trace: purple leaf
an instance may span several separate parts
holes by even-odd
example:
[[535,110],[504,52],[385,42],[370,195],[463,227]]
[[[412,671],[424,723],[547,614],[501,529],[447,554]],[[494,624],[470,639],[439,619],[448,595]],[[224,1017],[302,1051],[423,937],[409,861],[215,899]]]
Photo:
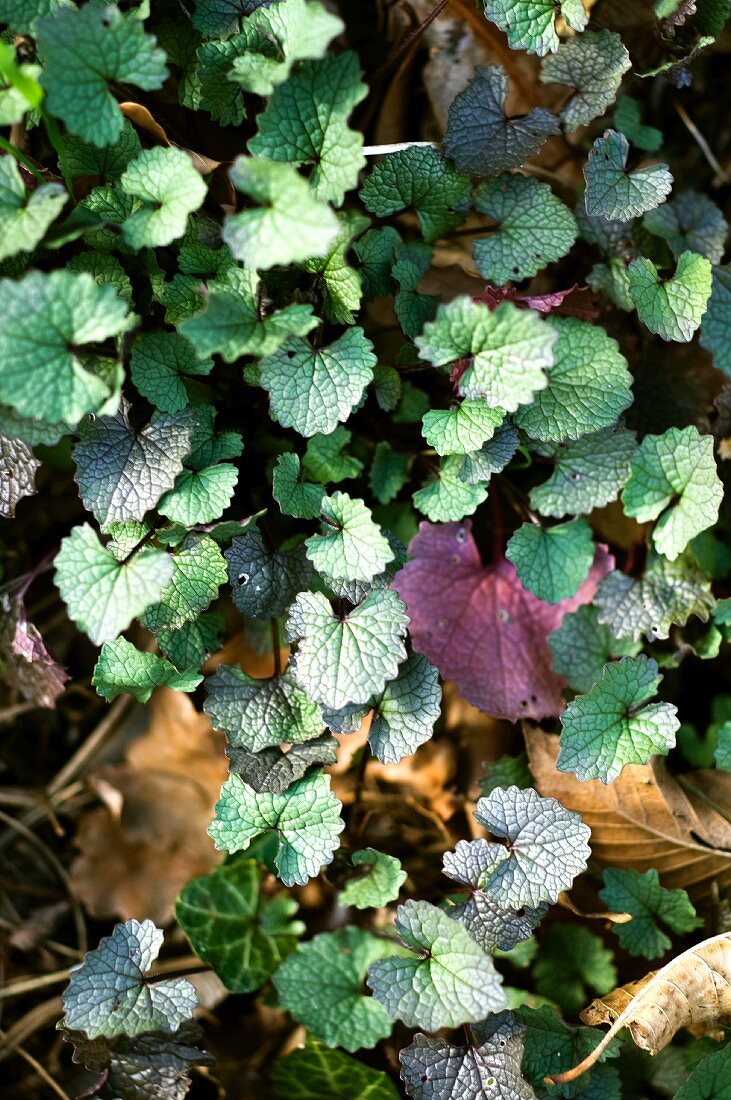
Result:
[[47,650],[41,634],[33,624],[27,620],[22,598],[2,606],[2,619],[0,623],[0,677],[11,687],[19,691],[25,699],[40,707],[54,708],[59,694],[64,690],[64,686],[69,677],[65,670],[54,660]]
[[520,585],[513,565],[503,558],[484,568],[468,521],[438,525],[423,522],[408,548],[411,559],[396,576],[392,585],[406,604],[411,621],[410,632],[414,647],[436,665],[442,676],[453,679],[464,698],[486,713],[515,721],[521,718],[539,719],[560,714],[564,708],[561,692],[566,683],[552,671],[547,636],[559,627],[565,614],[592,599],[600,580],[613,568],[614,560],[604,546],[598,546],[590,574],[573,597],[552,606],[541,601]]
[[556,312],[565,316],[573,316],[589,321],[597,320],[599,313],[594,301],[594,295],[588,286],[573,285],[569,288],[542,295],[518,295],[515,287],[495,287],[488,283],[481,294],[475,296],[475,301],[485,302],[492,311],[504,301],[512,301],[519,307],[530,308],[542,313]]

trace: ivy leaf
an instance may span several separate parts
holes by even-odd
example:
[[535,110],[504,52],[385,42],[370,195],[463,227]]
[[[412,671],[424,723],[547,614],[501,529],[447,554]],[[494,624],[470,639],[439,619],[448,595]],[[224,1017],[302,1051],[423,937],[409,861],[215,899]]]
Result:
[[199,377],[207,376],[213,368],[213,360],[209,358],[199,358],[190,342],[177,332],[156,331],[140,335],[135,339],[130,356],[130,371],[133,383],[141,395],[162,412],[175,413],[182,411],[188,403],[187,376]]
[[391,448],[390,444],[382,440],[376,445],[369,477],[369,485],[376,499],[382,504],[388,504],[395,498],[409,479],[409,473],[413,460],[413,455],[396,451]]
[[330,434],[339,422],[346,420],[372,380],[376,357],[371,343],[359,327],[350,327],[329,347],[315,348],[301,338],[289,339],[280,349],[259,363],[260,384],[270,395],[272,416],[284,427],[291,427],[307,438],[318,433]]
[[305,541],[307,557],[320,574],[339,579],[369,581],[382,571],[394,556],[388,541],[373,520],[370,511],[361,500],[352,498],[341,492],[336,492],[330,496],[325,497],[321,506],[322,532],[312,536]]
[[631,869],[607,868],[604,872],[604,888],[598,894],[607,907],[616,912],[631,913],[632,919],[629,923],[613,925],[621,946],[631,954],[653,959],[665,954],[672,946],[671,941],[659,926],[662,922],[677,934],[690,932],[702,925],[684,889],[668,890],[661,887],[657,870],[649,869],[643,874]]
[[233,67],[236,60],[246,48],[247,40],[244,35],[238,34],[224,41],[217,39],[205,42],[198,46],[196,53],[195,75],[196,85],[196,106],[210,114],[212,120],[223,126],[240,126],[247,114],[242,89],[233,82]]
[[548,480],[530,490],[530,506],[543,515],[558,518],[568,514],[575,515],[585,514],[614,500],[629,477],[632,459],[637,447],[634,433],[618,424],[577,439],[543,448],[538,452],[555,460],[553,470]]
[[587,578],[592,565],[595,551],[591,528],[583,518],[577,519],[545,529],[530,521],[523,524],[511,537],[507,545],[506,556],[514,565],[520,582],[539,599],[551,604],[556,604],[574,595]]
[[458,521],[474,513],[487,497],[487,483],[467,482],[462,477],[463,461],[460,455],[450,455],[441,460],[437,469],[429,477],[421,489],[413,494],[413,505],[430,520],[434,522]]
[[241,31],[242,47],[235,58],[231,78],[248,91],[260,96],[269,96],[275,87],[288,79],[293,65],[299,61],[324,57],[331,40],[344,30],[344,23],[319,3],[306,2],[302,0],[286,0],[270,7],[261,6],[243,21]]
[[260,6],[262,0],[194,0],[195,8],[192,18],[193,26],[207,37],[214,37],[226,38],[239,30],[241,17],[250,14]]
[[69,676],[48,651],[41,634],[32,622],[27,619],[22,597],[18,595],[11,601],[6,595],[0,598],[0,676],[6,685],[19,692],[24,699],[38,707],[54,708],[58,697],[63,691]]
[[429,147],[410,147],[387,155],[372,168],[363,185],[360,194],[366,209],[380,217],[386,217],[412,207],[418,215],[425,242],[431,243],[461,224],[465,216],[460,210],[470,195],[470,181],[468,176],[456,171],[436,148]]
[[76,479],[84,506],[95,515],[102,526],[132,520],[141,521],[173,484],[183,465],[182,460],[189,448],[194,426],[194,417],[187,408],[176,414],[156,413],[145,427],[137,432],[129,423],[129,404],[123,400],[120,410],[114,415],[83,421],[79,429],[79,442],[74,446],[73,457],[77,468]]
[[441,455],[466,454],[478,450],[484,442],[491,438],[504,419],[503,409],[491,409],[482,397],[470,400],[466,400],[448,409],[431,410],[422,417],[422,431],[427,442]]
[[506,174],[482,184],[475,193],[474,208],[499,223],[487,236],[474,238],[473,249],[476,265],[483,276],[498,285],[531,277],[547,265],[564,257],[574,244],[578,231],[574,215],[551,191],[550,187],[533,178],[514,174]]
[[613,425],[621,414],[632,402],[631,379],[626,360],[617,343],[602,327],[574,318],[552,318],[551,327],[559,335],[553,347],[555,362],[548,366],[548,386],[534,396],[533,403],[517,412],[514,424],[533,438],[556,442],[581,436]]
[[30,252],[36,247],[66,203],[68,196],[62,185],[55,183],[42,184],[28,195],[17,163],[12,156],[7,155],[0,158],[0,261],[24,251]]
[[234,539],[229,549],[224,554],[228,564],[228,574],[236,607],[246,617],[252,619],[278,618],[287,610],[297,593],[307,588],[313,576],[313,570],[305,557],[303,544],[297,544],[290,549],[277,552],[268,550],[264,545],[259,529],[253,525],[240,537]]
[[239,213],[227,215],[222,235],[234,255],[252,269],[266,269],[324,255],[341,230],[336,217],[325,201],[318,198],[293,166],[259,158],[237,157],[228,173],[236,189],[253,199],[255,204]]
[[389,943],[353,926],[347,926],[336,931],[322,933],[297,948],[274,975],[274,983],[282,1006],[317,1038],[331,1046],[340,1046],[349,1051],[372,1047],[391,1032],[392,1024],[389,1014],[377,1000],[364,994],[363,985],[369,965],[389,951]]
[[12,406],[22,415],[55,424],[61,422],[74,426],[85,413],[102,411],[118,390],[121,379],[116,371],[104,372],[104,360],[84,350],[84,345],[102,342],[127,330],[134,321],[125,302],[120,299],[111,286],[99,286],[90,275],[56,271],[49,274],[33,270],[20,280],[0,279],[0,312],[4,320],[0,336],[0,402]]
[[385,226],[380,228],[368,230],[353,246],[354,251],[360,262],[360,269],[363,285],[363,294],[367,302],[391,292],[393,284],[391,272],[397,251],[404,245],[396,229],[390,226]]
[[380,908],[397,899],[401,887],[408,877],[398,859],[372,848],[352,852],[351,861],[354,867],[360,869],[358,876],[349,879],[338,895],[338,904],[344,906],[352,906],[358,909]]
[[405,334],[413,339],[421,332],[426,322],[433,318],[437,307],[437,298],[420,293],[417,288],[431,266],[433,258],[433,250],[423,242],[413,241],[397,250],[391,273],[399,288],[394,299],[394,309],[398,320]]
[[337,710],[326,709],[324,717],[328,727],[339,733],[355,732],[370,710],[372,715],[369,733],[369,744],[375,756],[384,764],[397,763],[405,756],[410,756],[432,736],[434,725],[440,713],[441,693],[436,669],[420,654],[412,653],[400,667],[397,677],[388,682],[382,692],[363,706],[349,705]]
[[657,521],[652,533],[652,540],[656,549],[671,560],[675,560],[695,536],[712,526],[718,520],[718,511],[723,498],[723,488],[716,469],[712,436],[701,436],[695,426],[691,425],[684,429],[670,428],[661,435],[646,435],[633,457],[631,474],[622,493],[622,502],[625,513],[641,522]]
[[208,831],[217,849],[232,852],[246,850],[254,839],[271,830],[276,833],[278,847],[275,862],[279,877],[286,886],[303,885],[331,861],[338,846],[338,836],[345,826],[340,817],[341,802],[330,792],[330,777],[317,770],[296,781],[285,793],[256,792],[236,774],[231,775],[222,788],[214,819]]
[[203,708],[211,719],[214,727],[227,733],[230,744],[243,747],[253,752],[285,742],[296,743],[307,741],[321,733],[324,725],[320,707],[297,688],[288,669],[281,674],[268,679],[251,678],[240,667],[222,664],[207,682],[207,698]]
[[331,1049],[309,1038],[304,1048],[298,1048],[288,1055],[275,1061],[271,1075],[275,1096],[280,1100],[398,1100],[396,1089],[387,1075],[337,1050]]
[[617,101],[615,105],[613,120],[615,128],[624,134],[633,145],[649,153],[656,153],[661,146],[663,141],[662,131],[654,127],[644,124],[642,120],[643,108],[640,102],[627,95],[623,95]]
[[617,971],[612,961],[612,954],[604,945],[602,940],[583,926],[558,923],[550,926],[542,937],[539,951],[533,970],[537,992],[556,1001],[567,1015],[577,1014],[590,997],[590,990],[605,995],[617,985]]
[[666,164],[652,165],[629,172],[626,167],[629,151],[629,143],[624,135],[613,130],[608,130],[595,140],[590,150],[584,169],[586,184],[585,201],[587,214],[592,217],[601,217],[609,220],[628,221],[660,205],[671,191],[673,178]]
[[185,669],[194,666],[198,668],[203,665],[209,656],[220,648],[220,641],[225,625],[225,618],[221,612],[215,611],[203,614],[196,620],[170,631],[160,631],[156,638],[162,651],[178,669]]
[[694,1070],[675,1095],[675,1100],[723,1100],[724,1092],[728,1092],[729,1071],[731,1067],[731,1046],[725,1045],[721,1050],[705,1058]]
[[510,462],[518,449],[519,436],[512,424],[505,422],[496,432],[492,439],[485,443],[480,449],[465,456],[459,471],[459,479],[473,485],[479,482],[489,482],[493,474],[501,472]]
[[[509,169],[517,167],[539,151],[548,136],[560,132],[558,122],[551,112],[542,108],[531,110],[527,116],[510,118],[506,114],[505,107],[508,91],[508,78],[504,68],[492,66],[476,66],[474,77],[467,86],[453,101],[449,111],[448,127],[444,139],[444,149],[460,171],[480,176],[495,176]],[[551,21],[554,8],[551,4]]]
[[470,889],[470,897],[450,911],[451,916],[465,926],[470,934],[485,951],[492,955],[497,949],[505,951],[512,949],[517,943],[528,940],[548,909],[545,903],[533,908],[507,909],[495,903],[482,888],[485,883],[489,884],[495,869],[495,846],[482,839],[470,841],[459,841],[454,851],[445,853],[443,864],[444,875]]
[[122,637],[103,645],[94,669],[92,684],[100,696],[110,701],[126,691],[141,703],[147,702],[155,688],[163,685],[178,691],[192,693],[204,678],[194,670],[180,671],[171,663],[153,653],[142,652]]
[[[424,523],[408,548],[411,559],[394,579],[394,586],[405,601],[411,621],[410,631],[413,645],[434,664],[445,678],[454,679],[463,697],[489,714],[515,721],[524,717],[540,718],[562,712],[562,681],[551,671],[551,655],[545,638],[560,625],[565,613],[592,599],[600,578],[611,569],[612,560],[600,548],[588,579],[573,599],[554,606],[539,601],[520,585],[513,566],[502,558],[483,568],[468,523],[436,526]],[[498,634],[501,640],[500,652],[496,651],[492,641]]]
[[705,257],[713,264],[718,264],[723,256],[729,227],[719,207],[703,193],[687,190],[678,194],[674,199],[647,213],[643,219],[644,227],[667,242],[677,259],[684,252],[689,251]]
[[501,987],[502,976],[495,970],[492,960],[472,938],[466,930],[441,910],[426,901],[409,901],[398,907],[395,924],[399,940],[410,954],[381,959],[370,964],[367,982],[377,1001],[384,1005],[390,1016],[403,1021],[407,1027],[422,1027],[430,1031],[476,1021],[505,1007],[506,999]]
[[237,859],[187,882],[176,902],[175,917],[196,954],[214,970],[229,991],[236,993],[247,993],[257,989],[268,980],[282,962],[294,949],[306,926],[293,918],[299,908],[294,898],[281,893],[273,897],[263,895],[260,869],[255,860]]
[[279,455],[273,474],[273,495],[283,514],[302,519],[316,519],[320,514],[325,492],[321,485],[317,485],[301,480],[301,466],[299,457],[291,452]]
[[363,471],[363,462],[346,451],[352,439],[352,432],[339,424],[330,434],[316,434],[308,441],[302,462],[305,475],[324,485],[340,482],[347,479],[356,477]]
[[453,1046],[443,1038],[416,1034],[411,1044],[400,1051],[401,1075],[408,1095],[416,1100],[481,1100],[488,1095],[500,1100],[536,1100],[536,1094],[520,1073],[524,1044],[523,1037],[524,1029],[515,1025],[507,1014],[502,1013],[483,1024],[472,1028],[467,1033],[468,1046]]
[[614,101],[623,76],[631,66],[630,56],[619,35],[606,28],[576,36],[561,44],[555,54],[546,58],[541,69],[541,82],[565,84],[575,89],[575,93],[561,110],[562,123],[567,131],[573,131],[602,115]]
[[651,551],[643,576],[639,578],[631,577],[617,570],[612,572],[601,581],[595,597],[600,623],[609,625],[615,636],[637,640],[643,633],[650,641],[667,638],[673,624],[684,625],[692,614],[706,621],[715,603],[711,590],[711,582],[690,552],[671,561],[661,555]]
[[671,278],[661,281],[656,267],[652,261],[642,256],[634,260],[628,266],[629,291],[638,313],[638,317],[649,330],[668,341],[689,342],[700,324],[712,291],[712,266],[706,258],[693,252],[684,252],[679,256],[675,273]]
[[402,602],[391,589],[375,590],[342,618],[333,614],[329,601],[320,593],[305,592],[298,595],[291,609],[287,625],[288,636],[297,642],[297,651],[290,663],[297,683],[313,699],[327,707],[337,709],[349,703],[365,703],[375,694],[379,694],[387,682],[397,676],[399,664],[406,656],[403,640],[406,634],[408,620]]
[[173,569],[172,559],[164,552],[146,547],[142,548],[127,561],[119,561],[101,543],[92,528],[87,523],[77,527],[62,541],[61,548],[55,559],[56,583],[69,615],[97,646],[112,640],[152,604],[159,600],[172,575]]
[[139,207],[125,219],[122,229],[125,242],[135,249],[166,246],[185,234],[189,215],[199,208],[205,199],[207,188],[203,179],[186,153],[174,147],[157,146],[143,152],[127,166],[120,180],[120,187],[124,193],[142,201]]
[[339,233],[325,254],[320,258],[309,259],[302,265],[304,270],[320,276],[324,317],[339,324],[350,325],[354,324],[354,313],[361,305],[361,273],[350,265],[346,255],[354,241],[370,224],[370,220],[357,211],[349,210],[339,213]]
[[558,333],[535,312],[520,309],[507,301],[492,311],[486,305],[462,295],[439,308],[435,320],[426,324],[422,335],[415,340],[420,357],[438,367],[449,365],[458,359],[469,358],[469,364],[459,380],[460,393],[467,398],[484,397],[489,406],[511,412],[533,400],[535,393],[548,385],[546,372],[554,362],[553,349]]
[[605,665],[600,680],[584,695],[577,696],[568,706],[562,717],[561,747],[556,765],[559,771],[574,772],[580,780],[597,779],[606,784],[613,782],[627,764],[644,764],[655,754],[665,755],[675,745],[675,734],[679,726],[676,707],[668,702],[650,703],[661,681],[656,662],[642,654]]
[[[542,1084],[546,1076],[560,1073],[569,1065],[574,1065],[580,1061],[598,1045],[602,1035],[595,1029],[586,1027],[571,1028],[566,1025],[552,1006],[544,1005],[537,1009],[522,1005],[515,1013],[516,1019],[526,1027],[525,1040],[525,1052],[522,1064],[523,1070],[529,1080]],[[578,1100],[619,1100],[620,1094],[616,1072],[612,1067],[599,1065],[578,1083],[578,1091],[574,1084],[547,1093],[574,1097]],[[613,1056],[611,1052],[604,1054],[604,1058]]]
[[605,664],[620,657],[637,655],[641,647],[639,643],[628,638],[616,638],[607,624],[599,622],[599,612],[597,607],[585,605],[565,616],[558,630],[549,636],[548,643],[552,654],[554,671],[565,679],[571,688],[579,692],[588,692],[600,678]]
[[712,354],[715,367],[731,376],[731,264],[724,267],[714,267],[712,274],[712,290],[707,309],[701,322],[700,345]]
[[35,457],[30,446],[20,440],[9,438],[0,431],[0,517],[7,519],[14,517],[17,504],[23,498],[34,495],[36,491],[35,480],[36,471],[42,465]]
[[198,1003],[198,997],[192,985],[184,978],[168,979],[151,983],[145,982],[145,975],[157,957],[163,940],[163,934],[149,919],[142,922],[132,919],[117,925],[112,934],[102,939],[97,948],[89,952],[82,963],[72,968],[69,984],[63,994],[64,1026],[72,1030],[82,1030],[90,1040],[99,1036],[113,1037],[121,1034],[132,1036],[151,1031],[173,1032],[191,1016]]
[[215,411],[212,406],[197,406],[195,412],[198,422],[192,438],[190,451],[184,461],[186,466],[177,477],[174,486],[159,502],[158,511],[172,521],[186,527],[208,524],[218,519],[231,501],[238,479],[238,470],[234,465],[217,460],[236,457],[241,453],[243,445],[240,434],[233,432],[216,433],[214,429]]
[[159,603],[147,609],[141,619],[142,625],[153,632],[176,629],[199,616],[217,596],[219,588],[227,579],[226,565],[218,545],[210,536],[187,536],[181,547],[171,556],[172,574],[169,583],[159,597]]
[[498,787],[508,787],[514,785],[522,789],[532,786],[535,782],[530,769],[527,754],[525,750],[516,756],[505,755],[496,760],[484,762],[484,774],[479,781],[480,788],[483,795],[488,795]]
[[[481,889],[488,899],[505,908],[519,909],[525,906],[536,907],[547,901],[555,903],[560,892],[569,889],[575,877],[585,870],[590,853],[588,842],[591,830],[582,823],[580,815],[566,809],[555,798],[542,798],[532,789],[523,790],[511,785],[508,789],[498,788],[478,801],[474,816],[493,836],[504,838],[507,844],[491,843],[481,851]],[[488,853],[492,858],[492,867],[488,867]]]
[[293,745],[286,753],[276,746],[254,753],[235,745],[230,745],[226,750],[229,761],[229,770],[237,774],[258,793],[265,792],[282,795],[295,781],[300,779],[315,766],[336,763],[338,743],[328,732],[306,742]]
[[358,59],[355,53],[348,51],[340,54],[330,54],[322,59],[303,61],[284,83],[275,88],[266,108],[258,117],[258,133],[248,142],[248,149],[253,154],[297,166],[314,165],[309,178],[315,198],[341,205],[346,191],[356,187],[358,174],[366,162],[361,153],[362,135],[348,127],[347,120],[352,110],[367,95],[367,86],[361,81]]
[[108,87],[108,82],[131,84],[148,91],[161,88],[168,75],[164,52],[157,48],[155,39],[145,34],[141,21],[124,16],[116,6],[99,7],[92,5],[79,8],[63,5],[51,16],[40,21],[37,30],[39,51],[45,63],[41,76],[49,112],[63,120],[70,132],[97,146],[108,145],[119,137],[123,127],[123,114]]
[[141,144],[136,131],[128,120],[124,120],[119,136],[113,141],[102,146],[97,146],[70,134],[63,136],[68,164],[72,177],[76,178],[87,175],[99,176],[107,181],[115,181],[119,179],[128,163],[141,152]]
[[506,33],[510,49],[523,50],[542,56],[558,49],[559,41],[554,24],[557,14],[562,15],[568,25],[576,31],[583,31],[589,18],[581,0],[563,0],[558,6],[550,0],[484,0],[486,17]]

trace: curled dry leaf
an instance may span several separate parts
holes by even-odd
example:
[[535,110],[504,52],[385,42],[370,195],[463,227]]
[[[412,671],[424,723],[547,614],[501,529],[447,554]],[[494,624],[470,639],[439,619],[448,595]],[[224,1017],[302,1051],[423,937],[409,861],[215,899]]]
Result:
[[[721,886],[731,883],[731,824],[704,795],[702,773],[694,773],[694,788],[686,791],[667,771],[663,763],[656,759],[651,764],[626,766],[616,782],[606,786],[598,781],[580,782],[573,774],[556,772],[558,738],[526,724],[525,734],[531,769],[540,795],[556,797],[566,807],[579,813],[592,831],[591,842],[593,858],[601,865],[639,870],[656,869],[665,888],[685,888],[695,898],[708,894],[714,880]],[[731,773],[714,773],[716,783],[724,783],[727,791],[722,804],[731,805]]]
[[595,1064],[603,1052],[621,1029],[627,1027],[636,1045],[652,1054],[656,1054],[668,1044],[680,1028],[692,1028],[695,1035],[707,1034],[720,1026],[731,1024],[731,932],[726,932],[708,939],[696,945],[641,981],[619,988],[602,1000],[595,1000],[581,1016],[584,1022],[592,1024],[612,1022],[612,1026],[591,1054],[575,1067],[546,1081],[551,1084],[563,1084],[576,1079]]

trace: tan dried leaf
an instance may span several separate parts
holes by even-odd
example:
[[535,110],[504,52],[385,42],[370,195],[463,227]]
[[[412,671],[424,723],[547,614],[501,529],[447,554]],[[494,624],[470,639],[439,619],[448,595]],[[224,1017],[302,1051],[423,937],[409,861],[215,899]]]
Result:
[[591,1054],[579,1064],[566,1072],[546,1080],[552,1084],[563,1084],[576,1079],[595,1064],[603,1052],[621,1029],[627,1027],[636,1045],[653,1055],[663,1049],[673,1038],[680,1028],[691,1028],[695,1034],[709,1034],[718,1027],[731,1024],[731,933],[727,932],[712,937],[689,949],[659,970],[648,975],[642,980],[617,989],[602,1000],[595,1000],[580,1016],[585,1023],[596,1024],[612,1022],[612,1026]]

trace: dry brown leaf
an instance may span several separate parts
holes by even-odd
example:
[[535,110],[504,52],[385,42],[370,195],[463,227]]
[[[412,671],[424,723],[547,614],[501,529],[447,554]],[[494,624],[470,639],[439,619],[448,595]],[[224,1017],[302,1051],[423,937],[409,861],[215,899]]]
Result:
[[134,125],[146,133],[158,143],[167,146],[172,145],[164,129],[154,118],[150,111],[143,105],[133,101],[128,101],[120,104],[120,109],[123,115]]
[[595,1064],[603,1052],[621,1029],[627,1027],[636,1045],[654,1055],[664,1048],[681,1028],[692,1028],[695,1034],[708,1034],[720,1026],[731,1024],[731,933],[726,932],[703,941],[669,962],[666,966],[642,980],[616,990],[602,1001],[594,1001],[580,1017],[587,1023],[603,1023],[613,1021],[609,1030],[591,1054],[579,1064],[566,1072],[546,1080],[551,1084],[562,1084],[574,1080]]
[[[667,771],[662,761],[656,759],[652,764],[627,766],[615,783],[605,786],[598,781],[581,782],[573,774],[556,771],[558,738],[545,733],[539,728],[526,725],[525,733],[530,765],[540,795],[555,797],[568,808],[579,813],[592,831],[590,842],[594,859],[600,864],[643,871],[652,868],[657,870],[665,887],[683,887],[695,898],[708,894],[714,880],[721,886],[731,883],[731,824],[704,795],[704,773],[694,773],[694,790],[685,791]],[[731,773],[715,773],[714,798],[719,799],[718,784],[725,785],[726,795],[720,804],[731,805]]]

